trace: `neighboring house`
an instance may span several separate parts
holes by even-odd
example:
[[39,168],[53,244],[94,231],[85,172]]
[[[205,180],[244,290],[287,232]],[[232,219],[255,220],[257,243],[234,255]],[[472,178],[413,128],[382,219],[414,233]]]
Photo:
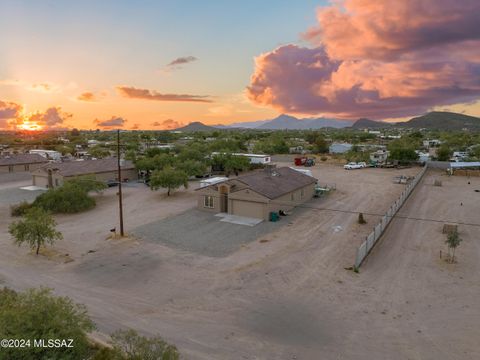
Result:
[[48,160],[40,155],[36,154],[11,154],[13,155],[0,156],[0,173],[32,171],[48,163]]
[[389,153],[387,150],[381,149],[383,150],[378,150],[370,154],[370,161],[376,164],[382,164],[386,162],[388,157]]
[[423,140],[423,146],[427,149],[428,149],[440,146],[442,142],[440,140],[436,139],[432,139],[430,140]]
[[454,151],[450,160],[453,161],[457,162],[462,161],[468,158],[468,153],[464,151]]
[[348,143],[332,143],[329,147],[329,152],[334,154],[338,154],[345,153],[352,149],[353,145]]
[[270,212],[288,211],[299,205],[308,201],[313,197],[315,189],[316,179],[288,167],[276,168],[268,167],[239,177],[198,189],[198,208],[217,213],[226,213],[246,217],[268,220]]
[[[49,163],[39,168],[32,172],[33,181],[33,185],[36,186],[49,188],[61,186],[65,180],[83,176],[93,176],[96,180],[105,182],[110,181],[118,181],[117,172],[117,158],[104,158],[106,159],[93,160],[73,161],[61,163]],[[122,169],[122,181],[129,181],[138,179],[138,174],[132,161],[123,161]]]

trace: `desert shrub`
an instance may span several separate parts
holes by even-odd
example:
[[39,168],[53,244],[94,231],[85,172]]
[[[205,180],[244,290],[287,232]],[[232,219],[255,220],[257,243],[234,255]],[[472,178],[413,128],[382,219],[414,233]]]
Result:
[[324,162],[328,160],[329,159],[325,156],[323,156],[319,159]]
[[24,216],[27,210],[30,210],[28,209],[32,208],[32,204],[31,204],[26,201],[22,201],[21,203],[17,204],[11,205],[10,209],[11,211],[11,216],[16,217]]
[[365,224],[367,223],[365,219],[364,220],[364,216],[363,213],[359,213],[358,219],[358,223],[361,224]]
[[157,336],[149,338],[139,335],[135,330],[121,330],[112,334],[113,345],[114,355],[113,359],[136,360],[150,359],[177,360],[179,359],[179,354],[177,349],[174,345],[170,345],[161,338]]
[[85,188],[74,182],[66,182],[60,188],[50,189],[46,192],[38,196],[33,203],[33,206],[42,208],[47,211],[54,213],[75,213],[91,209],[91,208],[95,207],[95,200],[89,196]]

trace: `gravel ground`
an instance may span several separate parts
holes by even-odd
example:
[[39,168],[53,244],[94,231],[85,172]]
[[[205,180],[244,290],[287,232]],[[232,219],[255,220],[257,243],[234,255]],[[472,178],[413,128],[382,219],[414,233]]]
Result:
[[0,173],[0,184],[9,183],[20,181],[27,181],[31,182],[32,180],[32,176],[30,172],[14,172],[10,173]]
[[36,190],[32,191],[28,190],[23,190],[19,188],[10,188],[8,189],[0,189],[0,204],[17,204],[23,201],[27,201],[30,202],[34,200],[38,196],[45,191],[40,190]]
[[270,222],[263,222],[253,227],[223,222],[213,214],[195,209],[192,209],[179,215],[157,221],[138,227],[132,231],[133,235],[147,241],[157,243],[162,243],[171,247],[211,257],[224,257],[238,250],[241,246],[254,241],[260,237],[280,228],[288,224],[296,216],[283,217],[278,223]]

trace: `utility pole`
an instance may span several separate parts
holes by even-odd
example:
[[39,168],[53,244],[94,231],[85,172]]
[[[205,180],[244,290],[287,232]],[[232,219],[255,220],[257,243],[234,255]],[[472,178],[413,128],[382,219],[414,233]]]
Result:
[[120,158],[120,131],[118,128],[117,133],[117,154],[118,176],[118,188],[119,208],[120,230],[120,234],[123,238],[124,234],[123,217],[122,193],[121,163]]

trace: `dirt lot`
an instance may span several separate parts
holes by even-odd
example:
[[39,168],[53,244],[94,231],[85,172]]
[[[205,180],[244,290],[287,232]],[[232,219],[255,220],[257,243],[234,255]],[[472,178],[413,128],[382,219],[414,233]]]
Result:
[[[140,239],[106,240],[110,228],[116,225],[116,197],[114,188],[99,196],[97,209],[82,214],[56,217],[65,238],[54,247],[61,254],[68,253],[72,261],[64,263],[62,256],[52,259],[30,255],[27,249],[14,247],[6,231],[9,222],[8,207],[0,203],[0,282],[18,289],[42,285],[53,287],[57,293],[69,296],[86,305],[101,332],[108,333],[120,327],[132,327],[146,334],[159,334],[177,345],[187,359],[480,359],[480,302],[478,227],[460,225],[460,234],[464,240],[458,251],[458,264],[449,265],[439,259],[439,250],[445,250],[441,231],[443,220],[479,223],[480,195],[472,190],[480,188],[480,180],[457,177],[442,177],[443,187],[433,187],[433,179],[440,174],[429,172],[401,210],[401,214],[415,219],[394,219],[383,239],[357,274],[343,269],[352,265],[356,248],[377,221],[374,215],[366,215],[367,225],[358,225],[356,212],[383,213],[404,187],[391,181],[395,175],[414,175],[419,169],[367,169],[345,172],[341,167],[321,164],[311,169],[321,183],[336,183],[337,191],[319,201],[318,209],[303,209],[287,225],[263,235],[234,252],[221,257],[211,257]],[[172,197],[140,187],[132,187],[125,190],[126,226],[128,230],[179,214],[195,206],[194,191],[178,192]],[[426,218],[442,222],[417,220]]]

